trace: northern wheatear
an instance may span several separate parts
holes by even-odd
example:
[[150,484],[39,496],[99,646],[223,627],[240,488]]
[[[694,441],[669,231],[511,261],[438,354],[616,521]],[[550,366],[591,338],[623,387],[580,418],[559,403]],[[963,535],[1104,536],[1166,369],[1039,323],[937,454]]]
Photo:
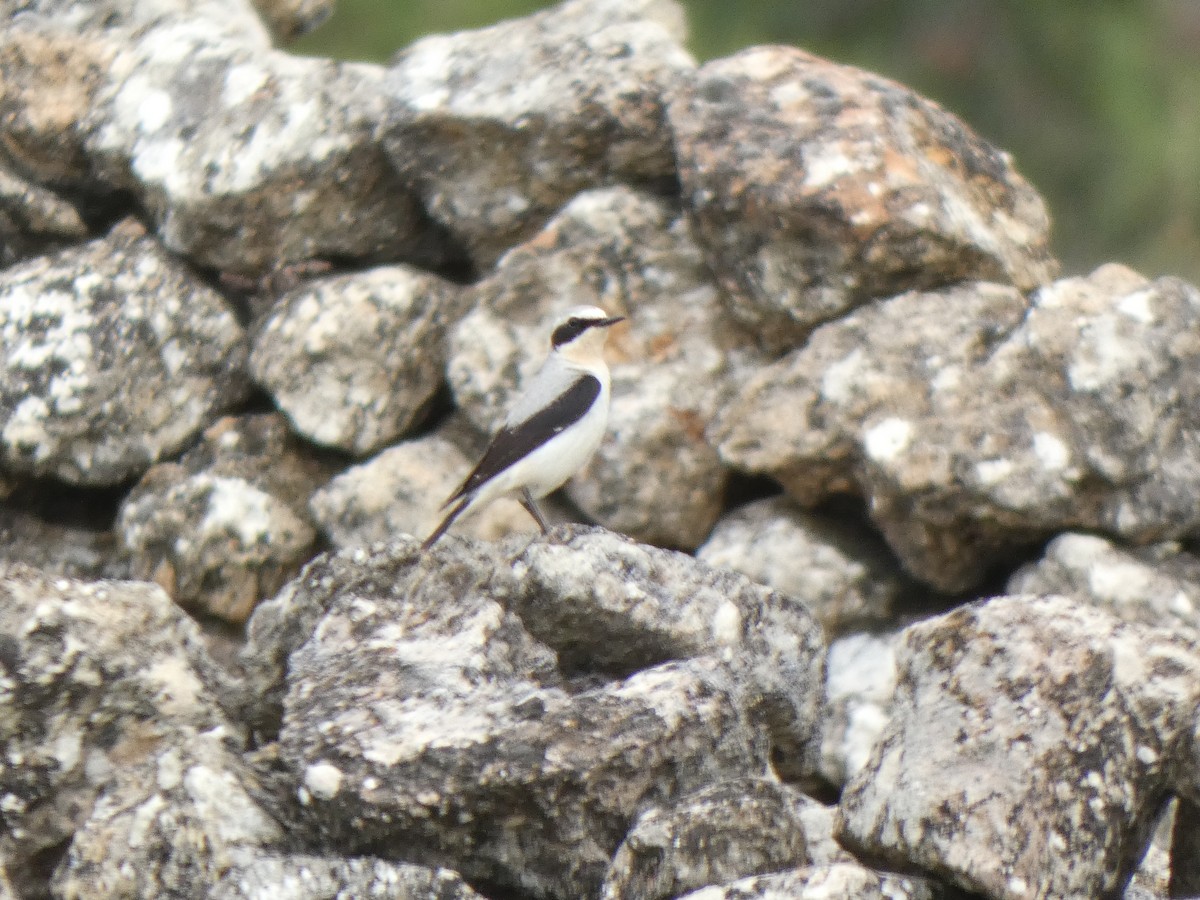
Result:
[[454,506],[421,547],[429,549],[460,515],[482,507],[505,494],[515,493],[545,533],[549,529],[535,502],[558,488],[589,461],[603,438],[608,418],[610,395],[610,374],[602,355],[607,328],[625,317],[611,317],[599,307],[584,306],[571,309],[553,328],[549,356],[509,412],[502,428],[495,434],[477,466],[442,507]]

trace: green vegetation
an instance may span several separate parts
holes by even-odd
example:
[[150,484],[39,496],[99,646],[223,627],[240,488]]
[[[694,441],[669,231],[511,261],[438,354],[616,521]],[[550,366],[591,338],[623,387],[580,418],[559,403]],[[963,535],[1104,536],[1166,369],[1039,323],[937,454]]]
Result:
[[[956,112],[977,131],[1013,154],[1019,169],[1046,195],[1055,223],[1056,247],[1069,272],[1081,272],[1107,261],[1124,261],[1148,275],[1177,274],[1200,283],[1200,33],[1200,5],[1192,0],[1094,0],[1083,2],[944,0],[898,3],[893,0],[685,0],[692,29],[691,49],[701,60],[726,55],[751,44],[786,43],[893,77]],[[422,34],[476,27],[550,5],[536,0],[342,0],[332,20],[294,46],[297,53],[381,61]]]

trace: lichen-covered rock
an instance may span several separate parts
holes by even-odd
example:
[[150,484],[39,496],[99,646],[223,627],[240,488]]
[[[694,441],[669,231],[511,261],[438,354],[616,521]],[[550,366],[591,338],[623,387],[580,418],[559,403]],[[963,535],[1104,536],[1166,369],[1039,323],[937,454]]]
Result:
[[819,619],[827,634],[835,634],[866,622],[884,620],[891,615],[893,602],[911,588],[895,560],[873,531],[831,518],[808,513],[781,496],[751,503],[723,517],[695,556],[709,566],[739,571],[753,580],[800,600]]
[[[471,470],[474,463],[444,429],[431,434],[397,444],[360,465],[349,468],[314,493],[309,503],[312,515],[325,535],[339,548],[368,546],[375,543],[395,541],[401,535],[424,537],[432,532],[446,512],[441,506]],[[539,526],[515,498],[501,498],[478,511],[455,522],[454,532],[484,540],[496,540],[518,532],[534,533]],[[550,504],[542,501],[538,507],[554,522]]]
[[974,604],[906,629],[897,647],[898,687],[891,722],[867,766],[852,779],[841,794],[839,839],[853,851],[881,858],[891,866],[916,867],[1003,900],[1043,897],[1103,897],[1121,892],[1138,860],[1163,799],[1171,789],[1195,797],[1195,784],[1187,776],[1200,696],[1200,643],[1172,631],[1122,623],[1105,613],[1063,597],[1012,596]]
[[306,509],[310,494],[327,476],[322,465],[305,454],[288,432],[282,417],[276,414],[224,418],[205,431],[204,440],[175,463],[159,464],[148,471],[123,501],[116,524],[122,547],[135,577],[158,582],[177,601],[233,623],[244,622],[258,600],[274,593],[308,558],[317,534]]
[[470,878],[506,884],[540,895],[585,896],[597,891],[609,860],[639,808],[716,780],[759,772],[766,766],[765,743],[747,721],[741,690],[728,666],[711,657],[662,664],[621,680],[573,690],[557,675],[554,653],[528,634],[504,605],[521,587],[508,564],[472,567],[462,541],[443,543],[418,554],[414,542],[369,554],[345,571],[353,585],[317,584],[328,605],[311,638],[290,656],[280,755],[299,783],[298,794],[311,830],[349,852],[398,841],[411,861],[454,868]]
[[92,900],[99,897],[180,897],[211,896],[209,889],[224,875],[227,879],[263,855],[286,844],[286,831],[254,799],[253,775],[240,760],[239,746],[218,727],[178,744],[161,747],[148,758],[117,768],[72,841],[51,882],[54,895],[65,900]]
[[446,330],[459,317],[458,287],[408,266],[386,266],[367,271],[315,280],[282,297],[256,334],[250,360],[251,374],[271,395],[299,433],[317,443],[363,455],[386,445],[417,425],[444,380],[446,361]]
[[189,744],[199,734],[224,723],[211,686],[217,684],[196,627],[157,586],[133,582],[78,582],[19,565],[0,568],[0,799],[6,824],[0,840],[0,853],[22,870],[38,854],[67,840],[90,814],[94,800],[118,774],[168,748]]
[[290,900],[351,900],[358,897],[382,900],[486,900],[470,888],[457,873],[368,857],[340,859],[297,854],[282,856],[263,856],[226,874],[207,895],[212,900],[274,900],[281,897]]
[[243,391],[244,334],[222,299],[202,284],[130,221],[117,226],[105,239],[23,262],[0,272],[0,463],[20,475],[50,475],[77,485],[112,485],[138,474],[154,462],[184,447],[223,407],[237,400]]
[[[0,268],[4,268],[21,259],[59,249],[62,245],[84,239],[87,235],[87,229],[75,207],[53,192],[21,177],[0,163]],[[0,56],[3,52],[3,39],[0,39]],[[0,72],[4,65],[0,61]]]
[[1200,408],[1200,334],[1192,326],[1200,312],[1200,290],[1174,278],[1150,281],[1120,266],[1104,266],[1089,276],[1058,281],[1026,298],[1013,287],[975,283],[930,293],[910,293],[857,310],[816,330],[807,344],[750,378],[740,397],[726,407],[713,433],[724,459],[743,469],[771,474],[799,501],[807,505],[831,494],[854,489],[867,497],[871,514],[910,572],[940,588],[959,591],[979,582],[990,564],[1044,536],[1069,528],[1092,528],[1139,544],[1187,534],[1200,528],[1200,468],[1193,446]]
[[1165,627],[1182,627],[1200,631],[1200,559],[1174,542],[1138,547],[1124,547],[1096,535],[1067,532],[1048,543],[1042,559],[1021,568],[1008,580],[1007,593],[1064,594],[1089,602],[1125,621]]
[[1048,250],[1049,219],[1040,196],[1013,169],[1008,155],[982,141],[955,117],[901,85],[862,70],[829,62],[791,47],[756,47],[704,65],[674,93],[669,109],[684,196],[694,224],[738,316],[754,326],[766,345],[793,347],[814,327],[872,298],[972,279],[1009,282],[1026,290],[1052,279],[1058,269]]
[[872,751],[889,722],[896,682],[894,646],[896,635],[849,634],[830,643],[827,655],[825,688],[826,700],[823,716],[819,771],[829,783],[840,787],[867,765]]
[[614,377],[608,435],[590,464],[567,484],[566,493],[583,511],[601,524],[648,542],[689,549],[703,541],[720,512],[727,476],[704,432],[733,390],[734,380],[756,359],[751,340],[723,316],[715,287],[685,224],[665,202],[622,187],[588,192],[575,197],[535,238],[505,255],[494,274],[471,289],[473,310],[452,330],[449,375],[457,403],[480,429],[491,433],[501,422],[523,381],[537,371],[550,347],[546,322],[575,305],[590,302],[631,321],[613,329],[607,353]]
[[748,778],[715,784],[680,799],[673,807],[647,809],[637,819],[611,862],[601,893],[602,900],[660,900],[677,896],[700,887],[732,881],[743,877],[807,865],[809,858],[801,810],[812,801],[787,786],[766,778]]
[[876,872],[856,862],[844,861],[825,865],[818,865],[741,879],[725,885],[709,887],[680,896],[677,900],[829,900],[833,898],[853,898],[857,900],[932,900],[936,896],[930,885],[922,879]]
[[753,722],[771,738],[775,767],[790,777],[815,771],[824,675],[824,641],[820,626],[801,602],[754,583],[736,573],[708,568],[685,554],[644,545],[602,529],[567,526],[529,543],[513,563],[521,588],[510,603],[532,634],[556,650],[565,669],[624,673],[667,660],[706,655],[725,661],[735,673]]
[[695,67],[690,55],[679,45],[684,33],[683,12],[673,0],[568,0],[551,9],[475,31],[423,38],[397,55],[389,72],[388,87],[394,105],[385,142],[395,164],[415,185],[431,215],[465,243],[479,266],[488,267],[503,251],[533,234],[556,210],[579,191],[616,181],[653,186],[674,182],[674,158],[664,110],[666,92]]

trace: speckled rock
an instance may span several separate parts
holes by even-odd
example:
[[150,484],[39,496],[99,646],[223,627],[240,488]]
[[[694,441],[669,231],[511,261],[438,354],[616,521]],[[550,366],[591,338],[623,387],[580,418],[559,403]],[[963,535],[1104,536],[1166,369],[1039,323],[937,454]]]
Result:
[[859,633],[847,635],[831,642],[828,649],[825,681],[826,703],[823,714],[819,771],[829,783],[840,787],[867,765],[872,751],[889,722],[896,684],[895,645],[897,638],[895,634],[876,635]]
[[855,862],[839,862],[828,865],[808,867],[746,878],[725,885],[709,887],[681,896],[677,900],[829,900],[833,898],[853,898],[857,900],[933,900],[935,894],[928,883],[919,878],[876,872]]
[[742,877],[804,866],[809,862],[801,809],[812,800],[784,785],[765,778],[749,778],[715,784],[680,799],[673,807],[648,809],[638,817],[614,857],[601,890],[601,900],[660,900],[677,896],[700,887],[732,881]]
[[815,771],[824,676],[824,641],[820,626],[801,602],[763,587],[738,574],[709,568],[685,554],[639,544],[631,539],[602,529],[578,527],[559,528],[527,545],[513,565],[522,589],[510,603],[532,634],[556,650],[565,669],[625,673],[666,660],[709,654],[733,668],[753,722],[770,736],[775,766],[787,776],[800,776]]
[[189,443],[223,405],[236,401],[243,391],[245,346],[242,331],[222,299],[200,283],[130,221],[121,224],[104,239],[15,265],[0,273],[0,462],[16,475],[51,475],[73,484],[106,485],[122,482]]
[[298,432],[315,442],[361,455],[383,447],[418,424],[445,377],[447,329],[461,313],[456,286],[407,266],[390,266],[312,281],[282,297],[256,334],[250,359],[251,374],[271,395]]
[[712,567],[735,570],[760,583],[800,600],[819,620],[828,636],[867,622],[885,620],[891,615],[893,602],[911,588],[893,557],[874,531],[845,522],[805,512],[787,498],[779,497],[753,502],[723,517],[695,556]]
[[713,435],[725,460],[744,469],[772,474],[803,504],[851,489],[862,493],[889,543],[912,573],[942,589],[959,591],[979,582],[990,564],[1061,529],[1086,528],[1142,543],[1188,534],[1200,527],[1200,508],[1190,500],[1200,492],[1200,467],[1193,447],[1200,401],[1200,334],[1191,326],[1200,312],[1200,290],[1174,278],[1149,281],[1115,264],[1081,278],[1063,279],[1025,298],[1013,287],[976,283],[930,293],[910,293],[860,309],[816,330],[807,345],[753,376],[738,399],[725,408]]
[[274,900],[285,897],[289,900],[352,900],[357,897],[379,900],[486,900],[465,883],[459,875],[446,869],[434,869],[368,857],[338,859],[295,854],[286,856],[262,857],[225,875],[212,889],[210,900]]
[[[0,163],[0,268],[6,267],[21,259],[59,249],[67,243],[80,241],[87,237],[87,229],[75,207],[53,192],[23,178]],[[0,39],[0,54],[3,53],[3,39]],[[0,72],[4,64],[0,61]]]
[[364,555],[364,562],[345,569],[353,585],[317,583],[317,594],[329,603],[311,638],[290,656],[280,749],[286,767],[296,774],[304,817],[315,834],[349,852],[398,841],[411,861],[454,868],[468,878],[508,885],[536,895],[589,896],[597,891],[610,858],[639,808],[719,780],[764,771],[766,744],[746,719],[744,696],[729,667],[710,656],[662,664],[613,682],[570,684],[558,678],[554,653],[532,637],[502,604],[521,588],[510,565],[484,566],[469,542],[451,539],[420,555],[414,542]]
[[1200,629],[1200,559],[1174,542],[1138,547],[1124,547],[1096,535],[1067,532],[1048,543],[1042,559],[1021,568],[1008,580],[1008,593],[1052,593],[1073,596],[1107,611],[1124,621],[1156,626]]
[[199,733],[221,726],[223,720],[210,684],[211,667],[195,626],[157,586],[132,582],[79,582],[20,566],[0,568],[0,754],[0,796],[5,822],[0,851],[14,869],[24,870],[38,854],[63,843],[89,817],[95,798],[119,773],[157,755],[164,749],[190,743]]
[[1025,595],[977,603],[906,629],[897,647],[898,688],[891,722],[867,766],[852,779],[841,795],[839,838],[850,850],[879,857],[892,866],[916,867],[997,899],[1112,896],[1122,890],[1138,860],[1165,795],[1174,788],[1194,797],[1196,786],[1185,781],[1200,695],[1200,643],[1168,630],[1121,623],[1105,613],[1066,598]]
[[480,30],[424,38],[398,54],[388,74],[388,88],[394,104],[385,143],[397,168],[414,182],[431,215],[465,243],[479,266],[488,267],[505,249],[532,235],[557,209],[579,191],[615,181],[655,186],[672,184],[675,166],[670,134],[665,124],[664,93],[692,70],[695,64],[680,44],[685,29],[682,9],[672,0],[568,0],[555,7]]
[[147,472],[122,503],[116,526],[134,577],[158,582],[177,601],[233,623],[244,622],[258,600],[272,594],[308,560],[317,534],[307,512],[308,495],[327,477],[323,466],[307,455],[290,435],[281,416],[262,414],[221,419],[204,433],[204,440],[175,463],[161,463]]
[[72,840],[51,884],[55,896],[64,900],[92,900],[99,897],[194,897],[218,881],[286,842],[286,830],[253,799],[252,775],[241,762],[238,745],[219,728],[194,736],[182,745],[161,747],[147,759],[118,768]]
[[[310,500],[311,513],[324,534],[339,548],[365,547],[378,542],[390,542],[405,534],[425,538],[437,525],[445,513],[442,504],[470,472],[474,463],[447,432],[454,429],[441,429],[437,432],[392,446],[362,464],[347,469],[313,494]],[[515,498],[502,498],[455,523],[454,532],[484,540],[496,540],[515,533],[534,533],[539,526]],[[539,506],[553,522],[552,505],[543,501]]]
[[614,376],[608,434],[591,463],[566,486],[568,497],[597,522],[650,543],[692,549],[704,540],[720,512],[727,475],[704,431],[733,390],[734,378],[758,360],[750,339],[722,315],[719,298],[687,227],[667,203],[622,187],[586,192],[573,199],[537,237],[504,256],[495,273],[471,290],[472,311],[452,330],[449,375],[457,403],[481,430],[491,433],[502,421],[522,382],[537,370],[550,346],[546,322],[575,304],[592,303],[631,320],[612,329],[607,356]]
[[1049,219],[1042,199],[1013,169],[1008,155],[981,140],[956,118],[903,86],[866,71],[833,63],[790,47],[756,47],[706,64],[676,91],[669,108],[685,202],[735,311],[772,347],[794,346],[814,327],[870,299],[972,279],[1010,282],[1025,290],[1050,280],[1058,271],[1048,249]]

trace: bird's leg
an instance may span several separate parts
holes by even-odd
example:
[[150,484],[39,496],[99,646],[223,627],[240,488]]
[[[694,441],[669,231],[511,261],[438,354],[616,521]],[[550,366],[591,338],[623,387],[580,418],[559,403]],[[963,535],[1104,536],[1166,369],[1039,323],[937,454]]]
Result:
[[534,499],[528,488],[523,488],[521,492],[520,502],[524,507],[538,523],[543,533],[548,533],[550,529],[542,514],[535,503]]

